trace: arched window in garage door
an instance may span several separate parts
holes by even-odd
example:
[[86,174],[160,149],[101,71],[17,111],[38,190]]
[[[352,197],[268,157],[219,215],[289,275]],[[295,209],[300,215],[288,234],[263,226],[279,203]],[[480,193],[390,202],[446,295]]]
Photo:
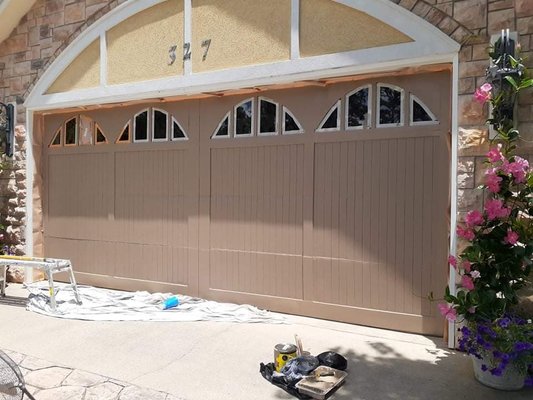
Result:
[[65,120],[55,133],[49,145],[50,148],[68,146],[82,146],[99,144],[103,144],[107,143],[107,139],[101,127],[92,118],[82,114],[80,114]]
[[213,139],[246,137],[283,135],[304,133],[302,126],[298,120],[288,108],[271,99],[263,97],[249,98],[240,102],[230,111],[226,113],[217,126],[211,138]]
[[172,116],[166,111],[162,109],[150,107],[142,110],[135,114],[131,119],[126,122],[116,143],[138,143],[159,142],[178,141],[188,140],[188,136],[184,128],[174,116]]
[[[400,87],[386,83],[376,83],[377,99],[377,112],[373,111],[374,102],[372,98],[373,88],[371,84],[359,87],[350,92],[342,99],[337,100],[324,116],[315,132],[338,132],[342,130],[357,130],[370,128],[374,126],[378,128],[391,128],[404,126],[406,120],[404,106],[405,90]],[[438,119],[426,104],[419,97],[409,92],[409,125],[413,126],[439,124]],[[344,109],[344,118],[341,122],[340,114]],[[372,121],[376,114],[376,122]]]

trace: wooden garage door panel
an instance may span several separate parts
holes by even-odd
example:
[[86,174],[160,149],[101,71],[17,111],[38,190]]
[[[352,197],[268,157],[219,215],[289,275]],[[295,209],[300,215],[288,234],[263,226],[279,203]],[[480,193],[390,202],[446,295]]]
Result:
[[75,240],[62,238],[47,238],[47,255],[51,257],[58,257],[70,259],[75,266],[76,272],[104,275],[134,279],[161,282],[165,282],[187,286],[189,282],[189,275],[186,267],[189,263],[188,249],[163,246],[100,241]]
[[191,187],[188,171],[187,152],[183,150],[160,151],[145,151],[123,152],[116,154],[116,188],[115,218],[117,231],[117,239],[130,243],[169,245],[186,248],[188,244],[191,197],[196,201],[196,196]]
[[210,243],[210,284],[211,288],[295,298],[302,298],[303,212],[303,168],[304,150],[303,145],[281,145],[275,146],[220,148],[211,150]]
[[447,177],[446,146],[441,136],[384,140],[323,143],[315,144],[314,247],[311,299],[315,301],[388,311],[421,315],[431,315],[435,313],[426,296],[437,289],[436,285],[446,280],[442,261],[446,256],[446,238],[440,231],[445,232],[447,185],[443,183]]
[[112,180],[112,171],[109,167],[111,163],[108,154],[102,153],[92,153],[88,154],[61,154],[50,156],[48,161],[49,177],[47,191],[49,200],[47,218],[48,222],[46,234],[50,236],[92,240],[101,239],[109,236],[108,225],[108,212],[113,203],[112,193],[109,189],[109,184]]

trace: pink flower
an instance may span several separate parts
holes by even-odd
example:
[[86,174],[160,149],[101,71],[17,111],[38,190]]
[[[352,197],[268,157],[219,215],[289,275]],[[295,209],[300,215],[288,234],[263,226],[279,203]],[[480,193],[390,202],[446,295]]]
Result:
[[518,242],[519,236],[518,234],[510,229],[508,229],[507,234],[504,239],[504,243],[512,245],[514,245]]
[[494,193],[498,193],[501,190],[500,183],[502,180],[502,178],[496,174],[496,169],[488,169],[486,173],[486,184],[490,192]]
[[455,270],[457,267],[457,260],[455,256],[451,255],[448,257],[448,261],[450,265],[454,267]]
[[493,220],[497,218],[503,218],[508,217],[511,211],[510,209],[503,206],[502,200],[496,199],[490,199],[486,201],[485,208],[486,213],[487,211],[487,216],[489,220]]
[[498,143],[498,147],[493,148],[487,153],[487,157],[491,163],[495,163],[499,161],[503,161],[504,160],[504,156],[501,152],[502,145]]
[[462,265],[464,270],[466,271],[464,272],[470,273],[471,269],[471,263],[469,261],[465,260],[466,261],[463,261]]
[[481,212],[477,210],[473,210],[469,212],[468,212],[465,218],[465,221],[468,227],[473,227],[478,226],[483,224],[484,220],[483,216]]
[[476,310],[476,306],[473,306],[467,309],[467,310],[470,314],[474,314]]
[[474,96],[475,100],[483,104],[484,103],[490,100],[491,96],[492,85],[488,83],[486,83],[483,85],[475,91]]
[[457,317],[457,311],[452,306],[448,304],[440,303],[438,306],[440,312],[442,316],[443,316],[449,321],[455,321]]
[[515,161],[510,163],[505,163],[502,167],[503,171],[508,174],[512,174],[515,179],[516,183],[523,183],[525,180],[526,173],[529,167],[528,161],[520,157],[514,156]]
[[470,241],[471,241],[475,238],[475,234],[472,229],[466,229],[460,226],[458,226],[456,232],[458,236]]
[[477,279],[481,277],[481,275],[479,271],[475,270],[470,272],[470,276],[474,279]]
[[474,283],[471,277],[467,275],[463,275],[461,280],[461,284],[465,289],[470,290],[470,291],[474,289]]

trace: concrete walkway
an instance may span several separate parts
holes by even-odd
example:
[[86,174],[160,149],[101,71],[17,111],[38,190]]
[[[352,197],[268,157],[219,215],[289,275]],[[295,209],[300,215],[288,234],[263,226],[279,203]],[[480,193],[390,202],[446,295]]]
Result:
[[[292,342],[295,332],[303,339],[305,349],[315,354],[332,349],[342,354],[349,360],[347,383],[333,396],[335,400],[440,399],[533,399],[533,389],[505,394],[485,387],[474,381],[470,360],[462,354],[453,352],[443,347],[442,339],[421,336],[295,316],[288,316],[289,323],[284,325],[219,323],[212,322],[174,323],[142,322],[93,322],[55,319],[28,312],[20,307],[0,305],[0,347],[47,361],[53,364],[81,370],[117,381],[144,388],[166,393],[186,400],[291,399],[289,395],[264,380],[259,373],[259,362],[271,362],[273,347],[278,342]],[[142,399],[160,398],[146,396]]]
[[11,351],[5,351],[8,355],[19,367],[24,377],[27,390],[38,400],[139,400],[144,399],[167,400],[179,400],[179,398],[162,392],[138,387],[125,382],[118,381],[111,378],[64,366],[60,366],[44,360]]

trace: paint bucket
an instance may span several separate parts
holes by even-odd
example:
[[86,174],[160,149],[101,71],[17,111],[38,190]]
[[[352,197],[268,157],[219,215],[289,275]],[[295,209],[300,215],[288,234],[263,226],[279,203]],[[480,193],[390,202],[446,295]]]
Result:
[[290,360],[297,357],[297,348],[295,345],[287,343],[283,343],[275,345],[274,350],[274,357],[275,371],[280,372],[284,365]]

